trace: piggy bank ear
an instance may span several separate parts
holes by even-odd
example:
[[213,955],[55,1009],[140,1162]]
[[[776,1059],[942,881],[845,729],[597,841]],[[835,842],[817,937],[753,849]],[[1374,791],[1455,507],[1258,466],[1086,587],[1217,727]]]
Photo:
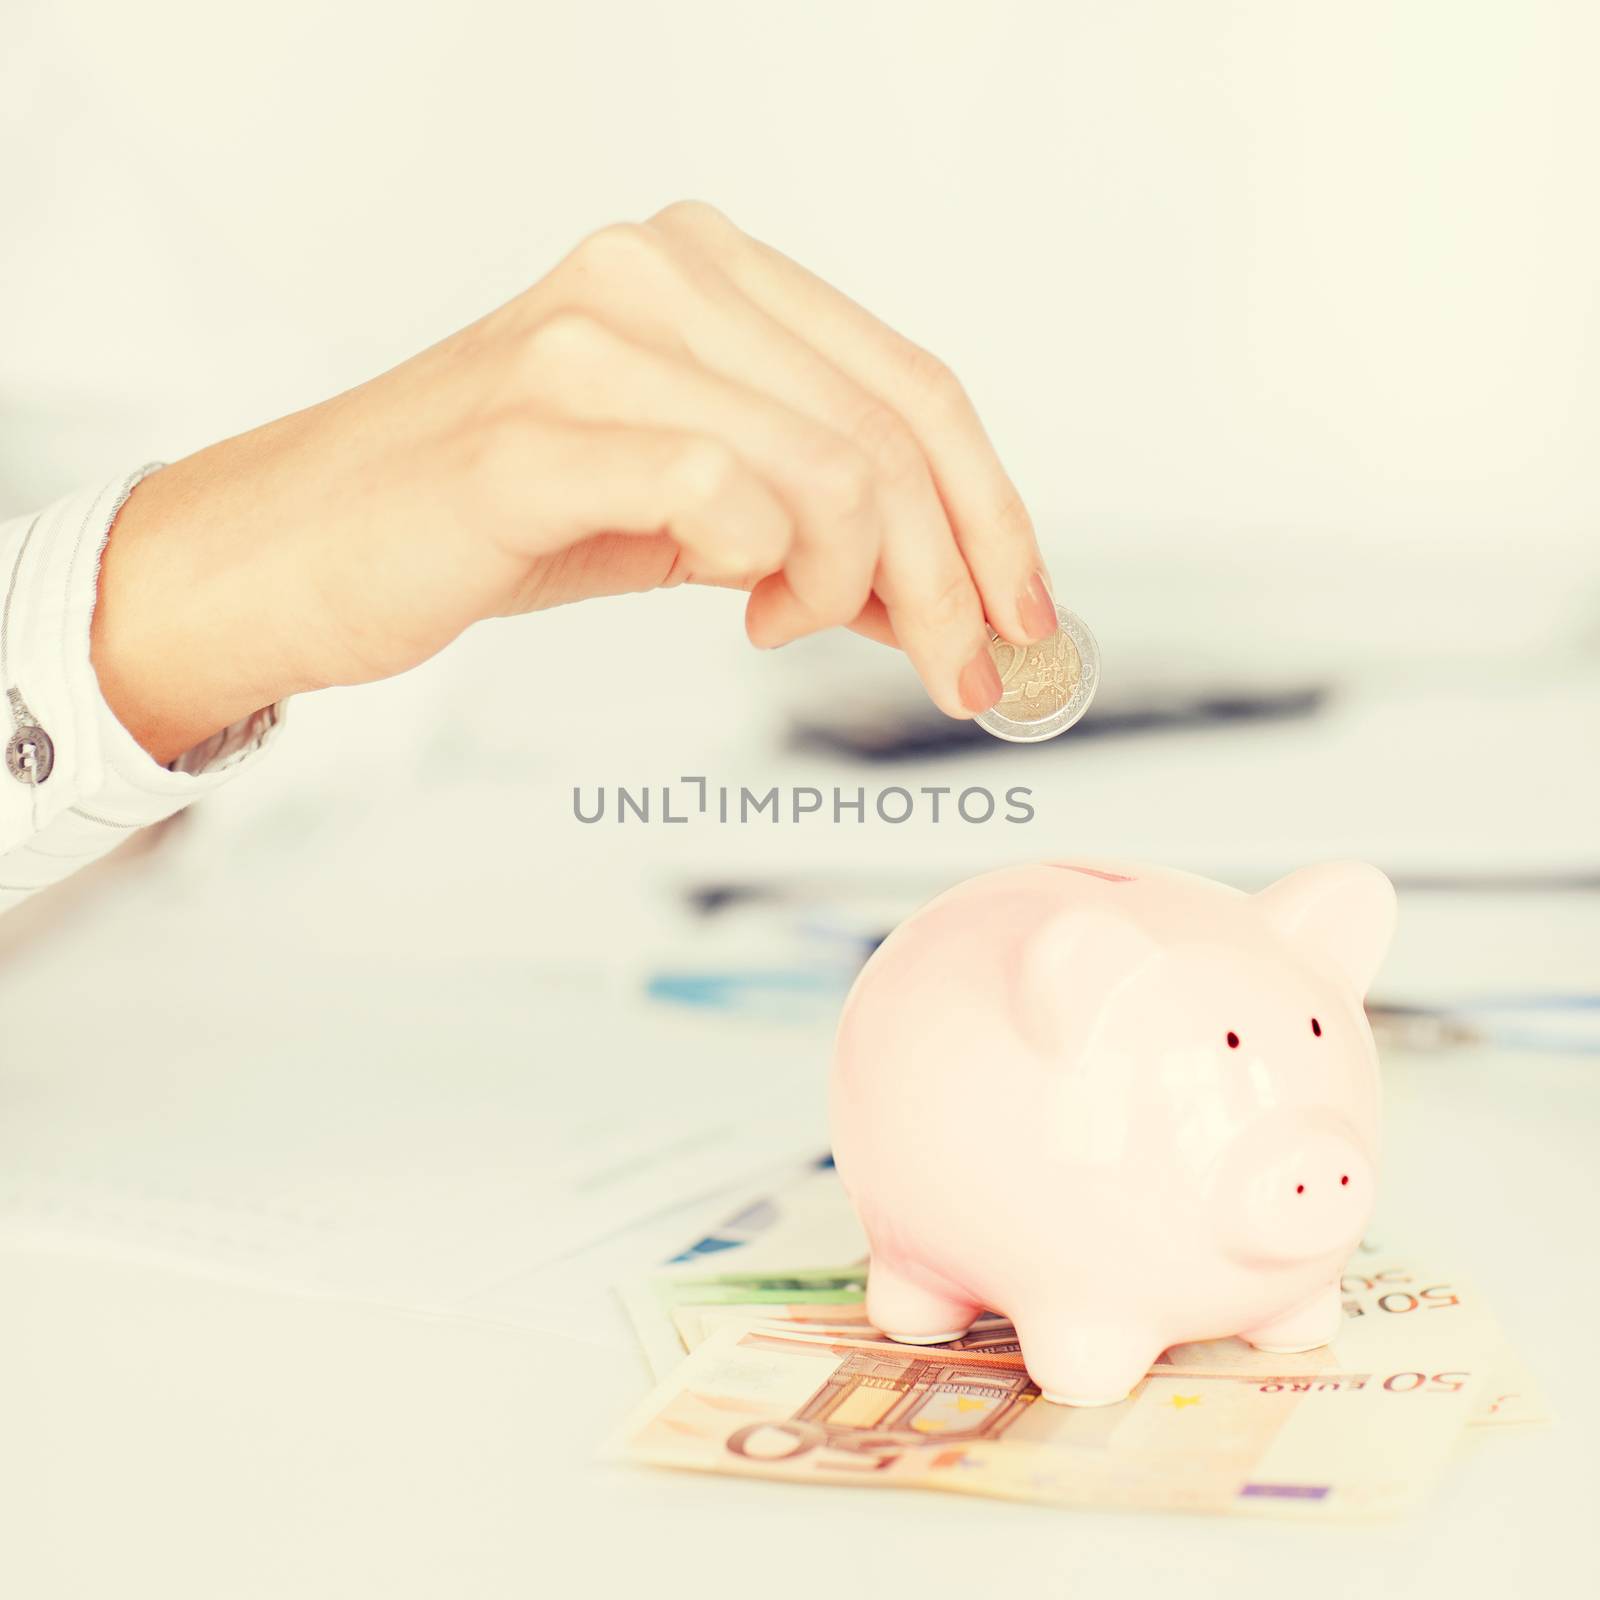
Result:
[[1028,937],[1014,971],[1014,1007],[1020,1031],[1037,1050],[1053,1055],[1093,1021],[1107,991],[1158,954],[1161,947],[1129,917],[1101,907],[1075,907],[1052,916]]
[[1267,887],[1254,898],[1270,922],[1293,943],[1332,964],[1350,982],[1358,996],[1365,996],[1389,946],[1396,918],[1396,894],[1388,879],[1375,867],[1354,861],[1321,864],[1296,871]]

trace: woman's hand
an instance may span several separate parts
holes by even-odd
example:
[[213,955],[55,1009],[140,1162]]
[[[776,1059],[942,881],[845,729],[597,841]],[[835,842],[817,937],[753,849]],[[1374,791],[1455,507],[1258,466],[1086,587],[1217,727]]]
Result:
[[1013,642],[1043,637],[1057,626],[1031,522],[960,385],[944,366],[821,281],[700,203],[677,203],[644,224],[611,226],[585,240],[541,282],[485,318],[362,387],[208,449],[150,476],[130,496],[107,546],[92,639],[95,666],[111,709],[159,761],[288,693],[391,676],[429,657],[474,621],[599,595],[695,581],[748,588],[747,633],[762,648],[840,624],[905,649],[939,708],[960,717],[993,705],[1001,689],[987,650],[984,617]]

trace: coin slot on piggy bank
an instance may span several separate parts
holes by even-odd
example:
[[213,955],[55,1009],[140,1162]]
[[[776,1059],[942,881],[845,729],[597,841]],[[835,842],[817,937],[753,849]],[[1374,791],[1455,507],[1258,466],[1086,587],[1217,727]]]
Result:
[[[952,888],[897,927],[863,968],[844,1007],[836,1046],[831,1104],[835,1160],[871,1245],[867,1316],[885,1336],[919,1346],[959,1339],[986,1312],[1010,1317],[1029,1373],[1047,1400],[1093,1406],[1122,1400],[1169,1346],[1237,1334],[1264,1351],[1303,1351],[1331,1341],[1340,1321],[1339,1273],[1372,1214],[1379,1130],[1378,1060],[1362,1001],[1393,934],[1395,893],[1378,869],[1353,861],[1303,868],[1255,895],[1169,868],[1064,860],[989,873]],[[995,1123],[975,1139],[974,1118]]]

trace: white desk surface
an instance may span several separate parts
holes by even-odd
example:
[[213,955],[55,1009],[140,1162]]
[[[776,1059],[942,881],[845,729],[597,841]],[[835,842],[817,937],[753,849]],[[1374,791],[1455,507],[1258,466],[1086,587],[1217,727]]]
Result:
[[1085,1514],[916,1493],[790,1487],[644,1469],[598,1460],[595,1447],[648,1384],[617,1325],[572,1336],[259,1291],[146,1267],[17,1250],[0,1257],[5,1302],[0,1369],[6,1592],[36,1600],[109,1595],[187,1597],[506,1597],[557,1592],[604,1594],[969,1595],[1006,1587],[1020,1594],[1469,1595],[1582,1592],[1597,1568],[1591,1512],[1597,1415],[1589,1346],[1600,1312],[1593,1261],[1593,1165],[1600,1082],[1591,1065],[1563,1061],[1407,1066],[1390,1085],[1389,1212],[1484,1284],[1522,1354],[1549,1389],[1558,1424],[1469,1438],[1436,1495],[1418,1514],[1388,1525],[1321,1528],[1131,1514]]
[[[962,1595],[1480,1596],[1593,1590],[1596,1403],[1589,1348],[1600,1314],[1593,1255],[1600,1078],[1593,1058],[1463,1056],[1390,1062],[1384,1225],[1481,1284],[1553,1404],[1555,1426],[1473,1436],[1427,1506],[1393,1525],[1331,1528],[1060,1511],[912,1493],[792,1488],[609,1464],[596,1450],[648,1381],[604,1282],[650,1264],[691,1225],[670,1218],[507,1278],[471,1317],[264,1288],[182,1269],[186,1205],[205,1187],[272,1212],[266,1177],[294,1158],[298,1232],[244,1238],[325,1285],[376,1266],[301,1249],[318,1219],[386,1215],[402,1245],[424,1210],[404,1208],[420,1152],[441,1150],[482,1189],[437,1187],[444,1249],[418,1255],[438,1287],[456,1228],[464,1250],[536,1257],[573,1219],[538,1213],[541,1180],[597,1107],[675,1102],[707,1128],[730,1122],[763,1160],[819,1144],[822,1034],[740,1040],[749,1066],[731,1070],[725,1020],[664,1018],[649,1048],[608,1045],[581,1026],[586,993],[599,1018],[670,929],[652,923],[645,865],[682,873],[775,850],[683,829],[684,843],[582,829],[562,816],[570,781],[666,781],[699,770],[755,781],[725,750],[651,745],[648,717],[627,760],[518,772],[519,730],[485,720],[505,764],[470,795],[391,754],[416,748],[417,690],[366,699],[337,727],[308,705],[293,749],[103,887],[8,918],[0,991],[7,1021],[0,1100],[0,1591],[19,1600],[496,1599],[538,1594]],[[1091,749],[1042,786],[1042,824],[1015,840],[950,833],[918,839],[928,872],[954,878],[1002,843],[1013,854],[1080,848],[1264,870],[1298,842],[1306,857],[1347,849],[1435,865],[1474,839],[1503,838],[1523,866],[1569,857],[1593,774],[1574,757],[1529,800],[1550,826],[1522,833],[1493,772],[1454,805],[1455,768],[1424,789],[1454,739],[1402,754],[1408,722],[1387,696],[1368,721],[1390,730],[1340,798],[1324,791],[1359,748],[1294,792],[1295,817],[1277,810],[1323,742],[1354,739],[1347,720],[1275,731],[1267,760],[1246,731]],[[1395,960],[1408,979],[1459,968],[1466,987],[1523,963],[1593,985],[1592,927],[1566,903],[1517,912],[1546,942],[1511,937],[1497,911],[1444,918],[1417,902]],[[147,1259],[84,1199],[95,1169],[136,1199],[173,1264]],[[844,833],[782,839],[787,867],[868,869],[883,843]],[[394,873],[418,837],[472,819],[448,872]],[[1519,720],[1537,744],[1571,722],[1560,704]],[[1399,785],[1393,809],[1346,802],[1358,783]],[[192,1266],[215,1265],[221,1241],[194,1220]],[[1182,813],[1149,802],[1157,773]],[[426,750],[453,771],[460,756],[435,740]],[[540,807],[525,848],[507,845]]]

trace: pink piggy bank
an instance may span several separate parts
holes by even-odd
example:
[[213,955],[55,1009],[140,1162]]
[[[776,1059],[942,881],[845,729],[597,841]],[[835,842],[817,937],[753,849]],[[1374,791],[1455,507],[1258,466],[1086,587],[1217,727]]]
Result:
[[1330,1342],[1340,1322],[1339,1274],[1371,1215],[1379,1125],[1378,1059],[1361,1001],[1392,936],[1396,897],[1382,873],[1358,862],[1310,866],[1252,896],[1194,875],[1153,867],[1066,861],[995,871],[954,887],[911,916],[878,949],[855,981],[840,1024],[831,1093],[835,1159],[871,1245],[867,1316],[887,1336],[916,1345],[956,1340],[985,1307],[1014,1320],[1027,1370],[1049,1401],[1094,1406],[1122,1400],[1168,1346],[1236,1334],[1263,1351],[1298,1352]]

